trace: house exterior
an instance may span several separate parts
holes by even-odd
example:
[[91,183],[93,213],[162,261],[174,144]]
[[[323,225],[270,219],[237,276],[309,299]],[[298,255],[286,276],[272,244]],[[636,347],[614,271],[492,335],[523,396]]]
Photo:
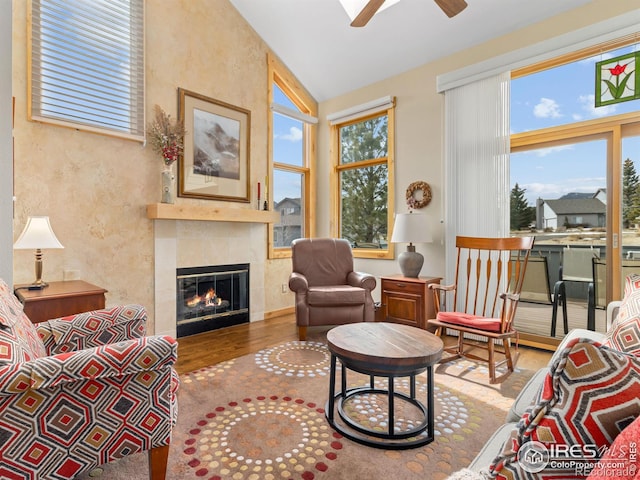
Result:
[[601,188],[597,190],[593,197],[598,199],[603,203],[606,205],[607,201],[606,200],[607,193],[605,188]]
[[293,198],[285,197],[280,201],[275,203],[274,210],[280,213],[280,222],[274,225],[274,238],[275,246],[290,246],[293,240],[301,237],[303,218],[301,212],[301,202],[300,198]]
[[[587,198],[565,197],[553,200],[548,200],[538,199],[536,203],[536,229],[557,229],[561,227],[605,227],[606,223],[606,203],[602,201],[603,189],[601,189]],[[603,196],[606,198],[606,191]]]

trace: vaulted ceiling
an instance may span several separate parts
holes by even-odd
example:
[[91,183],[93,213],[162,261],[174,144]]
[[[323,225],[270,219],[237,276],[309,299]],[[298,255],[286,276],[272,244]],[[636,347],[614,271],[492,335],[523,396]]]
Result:
[[591,0],[467,0],[468,7],[454,18],[448,18],[432,0],[404,0],[378,13],[364,28],[350,27],[350,19],[338,0],[230,0],[240,13],[318,101],[326,100],[441,58],[588,3]]

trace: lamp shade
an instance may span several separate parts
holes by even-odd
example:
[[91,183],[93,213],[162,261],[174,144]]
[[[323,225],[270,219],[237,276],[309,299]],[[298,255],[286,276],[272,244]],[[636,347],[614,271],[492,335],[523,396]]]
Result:
[[432,236],[429,230],[427,221],[425,215],[413,213],[408,213],[404,214],[396,214],[393,231],[391,239],[391,243],[428,243],[432,241]]
[[48,216],[34,216],[28,218],[26,226],[20,236],[14,244],[14,249],[57,249],[64,248],[55,235],[51,227]]

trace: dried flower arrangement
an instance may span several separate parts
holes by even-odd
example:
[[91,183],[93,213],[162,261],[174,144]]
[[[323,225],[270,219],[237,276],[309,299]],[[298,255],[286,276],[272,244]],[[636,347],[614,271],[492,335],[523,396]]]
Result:
[[185,131],[183,122],[180,121],[172,122],[171,118],[160,106],[155,105],[155,118],[153,122],[149,124],[147,134],[148,134],[150,143],[153,149],[162,156],[165,165],[169,166],[173,164],[183,152]]
[[[410,184],[406,191],[406,203],[410,210],[415,209],[420,209],[428,205],[432,198],[432,193],[429,184],[423,181],[417,181]],[[415,194],[416,192],[420,192],[416,198]]]

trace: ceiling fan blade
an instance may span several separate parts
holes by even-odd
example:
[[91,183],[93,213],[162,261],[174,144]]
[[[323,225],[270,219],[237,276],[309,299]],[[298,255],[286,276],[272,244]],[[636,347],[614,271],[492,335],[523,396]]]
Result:
[[435,2],[443,11],[450,19],[461,12],[468,6],[465,0],[434,0]]
[[353,27],[362,27],[366,25],[379,9],[383,4],[386,0],[369,0],[369,1],[355,18],[350,25]]

